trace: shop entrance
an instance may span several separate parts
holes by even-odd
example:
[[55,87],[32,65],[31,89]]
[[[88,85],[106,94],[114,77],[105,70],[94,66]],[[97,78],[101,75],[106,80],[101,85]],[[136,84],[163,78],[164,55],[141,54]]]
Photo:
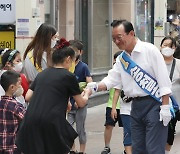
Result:
[[110,69],[112,65],[111,54],[112,56],[112,50],[111,45],[112,47],[111,34],[111,27],[110,25],[112,18],[111,16],[112,8],[111,6],[112,2],[111,0],[95,0],[91,1],[87,0],[77,0],[76,2],[75,33],[75,37],[78,39],[82,40],[84,44],[84,53],[82,57],[84,62],[88,63],[88,65],[93,73],[94,72],[106,71]]

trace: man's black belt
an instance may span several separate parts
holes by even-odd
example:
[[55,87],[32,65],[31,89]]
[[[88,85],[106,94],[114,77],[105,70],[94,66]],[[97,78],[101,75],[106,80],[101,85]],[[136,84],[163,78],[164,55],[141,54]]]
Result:
[[134,100],[139,100],[146,99],[152,96],[148,95],[147,96],[135,97],[131,99]]

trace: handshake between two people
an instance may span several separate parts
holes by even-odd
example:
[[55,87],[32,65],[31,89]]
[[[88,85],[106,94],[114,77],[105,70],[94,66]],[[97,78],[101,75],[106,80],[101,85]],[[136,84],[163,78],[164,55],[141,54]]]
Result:
[[111,87],[107,87],[107,85],[103,82],[99,81],[101,82],[92,82],[88,83],[86,87],[84,88],[89,89],[91,90],[91,94],[93,94],[97,92],[98,91],[105,91],[109,88]]
[[92,94],[93,94],[98,91],[98,83],[96,82],[91,82],[87,84],[86,88],[91,90]]
[[85,106],[86,105],[90,95],[91,95],[91,94],[96,92],[98,88],[98,84],[95,82],[91,82],[86,85],[85,81],[84,83],[79,83],[79,87],[81,92],[83,92],[79,95],[74,95],[73,97],[75,102],[72,104],[73,103],[69,101],[68,104],[67,111],[70,111],[73,105],[76,108],[81,108]]
[[81,95],[84,96],[86,94],[88,94],[89,97],[90,95],[95,93],[96,91],[97,93],[98,88],[98,84],[95,82],[91,82],[87,84],[82,90],[82,91]]

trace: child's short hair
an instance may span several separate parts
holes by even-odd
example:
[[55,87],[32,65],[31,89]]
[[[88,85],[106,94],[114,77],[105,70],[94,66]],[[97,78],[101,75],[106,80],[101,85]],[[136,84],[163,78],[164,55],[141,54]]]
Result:
[[1,76],[0,82],[2,87],[4,90],[6,92],[11,84],[16,84],[18,81],[19,76],[20,78],[20,74],[14,71],[7,70],[9,71],[4,72]]
[[79,50],[83,50],[83,43],[79,40],[70,40],[69,42],[72,47],[75,47]]

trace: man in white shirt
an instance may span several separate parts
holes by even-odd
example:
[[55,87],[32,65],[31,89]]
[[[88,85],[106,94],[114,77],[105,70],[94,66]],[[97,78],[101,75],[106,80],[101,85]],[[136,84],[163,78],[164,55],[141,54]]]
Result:
[[167,138],[168,122],[170,121],[171,117],[169,101],[169,95],[171,92],[171,83],[168,74],[166,66],[162,56],[159,50],[152,44],[141,41],[135,37],[134,29],[131,23],[125,20],[114,20],[111,26],[113,27],[112,32],[112,37],[114,42],[120,50],[124,50],[131,60],[132,60],[138,65],[146,72],[156,79],[159,87],[160,96],[162,97],[162,104],[160,103],[150,96],[140,88],[132,77],[126,72],[124,70],[120,61],[120,57],[116,58],[116,63],[112,69],[108,72],[108,76],[104,78],[101,82],[97,83],[89,83],[87,87],[91,88],[92,92],[104,90],[108,90],[113,87],[117,86],[121,86],[124,91],[125,95],[129,97],[133,97],[131,116],[132,145],[133,154],[165,154],[165,146]]

